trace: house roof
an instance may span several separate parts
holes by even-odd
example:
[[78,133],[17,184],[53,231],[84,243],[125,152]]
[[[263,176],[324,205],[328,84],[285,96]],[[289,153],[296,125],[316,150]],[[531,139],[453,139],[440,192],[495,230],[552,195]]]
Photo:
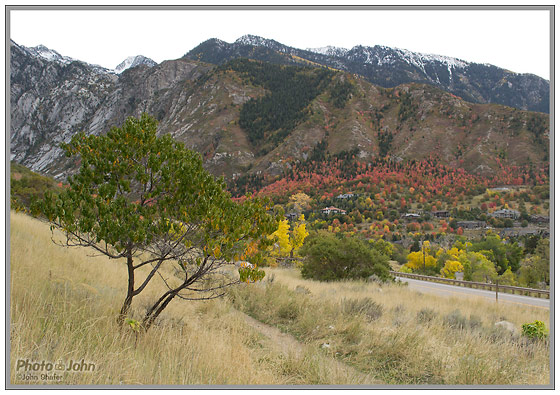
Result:
[[490,215],[505,214],[513,214],[517,215],[521,214],[518,211],[509,209],[501,209],[496,211],[495,211]]
[[329,207],[326,207],[321,210],[324,211],[337,211],[346,212],[345,210],[337,208],[333,206]]

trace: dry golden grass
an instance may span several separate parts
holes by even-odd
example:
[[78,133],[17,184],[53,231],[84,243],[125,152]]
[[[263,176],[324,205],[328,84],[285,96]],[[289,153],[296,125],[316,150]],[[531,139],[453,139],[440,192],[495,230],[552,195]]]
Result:
[[[76,248],[62,248],[52,243],[48,225],[22,214],[11,212],[10,275],[10,350],[11,384],[118,384],[232,385],[333,384],[364,384],[363,376],[350,369],[342,369],[336,364],[322,362],[324,358],[320,350],[304,348],[300,355],[283,353],[263,335],[247,324],[243,314],[233,309],[226,299],[201,302],[173,301],[155,326],[137,339],[132,331],[119,328],[116,324],[116,317],[125,294],[126,278],[125,265],[105,258],[88,256],[89,251]],[[62,381],[21,380],[15,367],[18,359],[34,361],[84,361],[95,364],[95,372],[64,372]],[[154,282],[133,304],[134,313],[140,314],[144,305],[165,289],[162,283]]]
[[[549,313],[541,309],[498,305],[481,300],[450,299],[420,294],[398,286],[382,286],[362,282],[320,283],[301,279],[297,270],[268,269],[266,282],[233,288],[228,298],[203,302],[173,301],[150,332],[137,337],[131,330],[124,330],[116,325],[116,317],[124,296],[126,281],[125,265],[105,258],[88,256],[88,250],[63,248],[53,244],[48,225],[22,214],[11,213],[10,302],[10,384],[153,384],[206,385],[381,384],[547,384],[549,380],[549,350],[545,344],[527,342],[490,330],[494,322],[505,319],[517,325],[537,319],[549,323]],[[56,361],[84,360],[95,364],[95,372],[64,372],[62,381],[21,380],[16,369],[17,359]],[[299,352],[284,352],[282,344],[250,324],[240,310],[299,339]],[[163,283],[155,282],[133,303],[133,315],[140,316],[144,307],[164,290]],[[462,330],[450,327],[454,320],[464,319],[469,327]],[[376,314],[377,308],[381,310],[381,316],[369,319],[360,312]],[[296,286],[308,288],[310,295],[296,292]],[[422,311],[427,318],[420,323],[419,315]]]
[[[539,320],[549,323],[549,311],[545,309],[498,303],[482,298],[445,298],[435,295],[421,294],[402,286],[393,285],[381,286],[371,283],[353,281],[334,283],[322,283],[302,279],[296,269],[268,269],[266,290],[258,289],[234,299],[237,307],[262,321],[278,326],[293,334],[301,341],[319,347],[323,344],[329,344],[328,351],[335,357],[385,383],[392,384],[549,385],[549,346],[542,342],[532,342],[518,334],[513,335],[496,327],[494,323],[505,320],[511,322],[520,330],[523,323]],[[306,288],[310,294],[301,293]]]
[[333,302],[338,302],[343,299],[350,298],[373,297],[375,301],[381,304],[388,310],[406,306],[407,311],[416,312],[426,308],[436,309],[440,315],[445,315],[457,309],[461,310],[462,314],[467,316],[476,315],[486,322],[503,318],[519,327],[524,323],[540,320],[548,324],[550,315],[548,309],[521,305],[513,305],[506,303],[497,303],[484,297],[458,296],[447,298],[436,295],[422,293],[400,286],[380,286],[375,283],[356,281],[346,281],[335,283],[320,282],[302,279],[299,270],[295,269],[266,268],[267,276],[286,284],[289,288],[294,289],[299,285],[307,288],[314,294]]

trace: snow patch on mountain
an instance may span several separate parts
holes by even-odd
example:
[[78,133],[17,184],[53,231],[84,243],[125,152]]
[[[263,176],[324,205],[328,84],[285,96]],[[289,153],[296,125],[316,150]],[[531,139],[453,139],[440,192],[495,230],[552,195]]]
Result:
[[18,47],[23,51],[35,57],[46,61],[51,62],[65,66],[72,63],[76,63],[84,64],[88,66],[94,71],[98,74],[112,73],[113,71],[98,65],[92,64],[66,56],[61,55],[60,53],[43,45],[39,45],[35,47],[27,47],[17,44],[11,40],[11,44]]
[[40,57],[48,61],[55,62],[63,64],[68,64],[76,60],[75,59],[65,56],[60,55],[59,53],[54,50],[50,49],[43,45],[38,46],[29,48],[24,48],[30,53],[38,57]]
[[146,65],[150,68],[158,64],[151,59],[141,55],[136,56],[131,56],[127,58],[117,66],[114,70],[115,73],[119,74],[126,70],[130,68],[136,67],[140,65]]
[[431,54],[427,54],[414,52],[404,49],[394,49],[404,60],[413,65],[421,68],[427,63],[438,62],[444,64],[450,68],[463,68],[468,67],[469,63],[459,59],[451,57],[439,55]]
[[262,46],[269,47],[276,46],[273,44],[277,44],[274,40],[266,39],[262,37],[248,34],[239,38],[234,42],[237,44],[245,45]]
[[328,46],[316,48],[308,48],[305,50],[312,52],[324,55],[337,57],[341,57],[345,56],[348,52],[349,50],[345,48],[333,46]]

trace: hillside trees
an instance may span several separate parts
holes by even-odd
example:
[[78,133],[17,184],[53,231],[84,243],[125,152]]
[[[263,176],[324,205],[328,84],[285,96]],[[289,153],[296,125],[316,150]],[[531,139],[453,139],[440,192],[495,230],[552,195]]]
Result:
[[391,144],[393,139],[393,134],[391,131],[387,130],[385,131],[380,131],[378,132],[378,136],[379,156],[382,158],[386,157],[388,154],[391,148]]
[[241,107],[239,122],[240,127],[246,131],[250,142],[255,146],[260,147],[261,153],[265,154],[275,147],[279,142],[289,135],[299,122],[303,120],[307,114],[306,108],[315,97],[323,91],[333,76],[333,72],[327,69],[314,69],[305,67],[285,66],[252,61],[245,59],[238,59],[229,62],[221,67],[225,70],[233,70],[242,73],[252,84],[262,86],[269,91],[263,97],[250,99]]
[[533,287],[539,287],[543,285],[550,285],[550,243],[549,239],[540,239],[538,242],[533,254],[526,256],[521,262],[519,272],[519,282],[522,286]]
[[[146,331],[171,301],[176,298],[188,300],[215,298],[221,296],[225,287],[243,281],[256,281],[265,275],[256,265],[263,259],[259,251],[271,244],[267,236],[274,231],[277,220],[266,212],[268,201],[247,199],[241,204],[233,202],[222,180],[217,180],[204,170],[199,154],[187,149],[168,135],[156,137],[157,121],[144,113],[139,120],[130,116],[120,128],[114,127],[104,136],[77,134],[63,147],[68,156],[77,156],[81,162],[80,171],[69,179],[69,187],[56,196],[48,193],[35,210],[43,214],[64,236],[61,242],[64,246],[84,246],[126,265],[128,276],[125,296],[117,321],[122,324],[129,313],[133,299],[143,291],[154,278],[161,277],[167,289],[148,309],[141,321]],[[239,270],[240,279],[232,279],[220,273],[220,268],[234,260],[246,259],[253,263]],[[163,268],[169,269],[164,276]]]
[[509,266],[514,273],[520,268],[520,262],[523,250],[516,243],[504,244],[498,235],[493,234],[488,236],[484,239],[473,243],[471,251],[476,252],[480,252],[486,255],[490,252],[492,260],[496,262],[496,267],[499,275],[505,272]]
[[342,81],[338,80],[331,86],[329,90],[330,100],[336,108],[344,108],[347,102],[351,97],[355,89],[352,83],[345,79]]
[[10,204],[13,209],[27,211],[35,201],[42,198],[45,192],[48,190],[55,194],[62,189],[62,183],[57,184],[55,180],[39,174],[35,173],[21,165],[12,161],[10,164]]

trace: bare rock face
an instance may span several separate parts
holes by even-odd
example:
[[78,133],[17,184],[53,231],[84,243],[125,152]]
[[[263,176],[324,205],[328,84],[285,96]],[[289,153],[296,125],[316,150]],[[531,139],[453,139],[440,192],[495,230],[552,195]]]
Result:
[[97,131],[89,127],[100,105],[115,88],[117,77],[77,61],[67,62],[52,61],[36,55],[24,48],[12,43],[10,68],[11,84],[11,121],[10,126],[11,148],[11,158],[38,171],[44,171],[61,154],[60,143],[68,141],[74,133],[87,127],[93,132]]
[[[497,157],[511,165],[541,164],[548,163],[549,122],[546,114],[521,111],[505,106],[471,103],[428,84],[409,83],[393,88],[379,87],[356,75],[334,71],[314,97],[307,102],[290,129],[280,137],[252,143],[248,131],[240,126],[241,113],[250,100],[253,104],[285,88],[276,87],[274,92],[243,70],[218,66],[185,57],[155,65],[142,62],[119,73],[65,57],[44,47],[27,48],[12,42],[10,48],[11,159],[33,170],[61,179],[67,178],[78,165],[64,156],[60,146],[78,132],[99,135],[123,123],[128,116],[138,117],[146,111],[159,121],[158,133],[167,134],[201,154],[206,168],[214,174],[229,177],[249,172],[273,177],[283,174],[293,163],[327,153],[334,154],[344,152],[365,161],[388,156],[399,161],[425,159],[436,154],[443,163],[473,172],[490,174],[497,169]],[[248,36],[235,45],[247,52],[257,44],[273,46],[260,54],[268,56],[271,50],[280,58],[297,53],[283,49],[280,44]],[[343,105],[335,105],[332,99],[333,86],[349,83],[354,88]],[[259,113],[260,117],[276,114],[278,104]],[[363,48],[352,55],[357,59],[374,53]],[[297,73],[314,73],[317,68],[298,68]],[[214,48],[217,60],[221,52]],[[266,151],[259,144],[269,144]],[[467,66],[456,63],[457,69]],[[275,131],[267,130],[269,138]]]
[[12,42],[10,67],[11,87],[11,118],[10,127],[11,149],[11,159],[23,164],[32,169],[58,177],[63,177],[67,164],[62,157],[61,143],[68,142],[75,133],[82,131],[93,134],[99,134],[108,131],[112,126],[122,124],[127,116],[138,116],[144,111],[155,111],[161,115],[166,111],[162,106],[166,91],[176,86],[179,82],[195,80],[205,72],[191,61],[165,62],[156,68],[143,65],[126,70],[119,75],[104,69],[66,58],[62,62],[57,58],[47,58],[37,55],[36,51],[18,45]]

